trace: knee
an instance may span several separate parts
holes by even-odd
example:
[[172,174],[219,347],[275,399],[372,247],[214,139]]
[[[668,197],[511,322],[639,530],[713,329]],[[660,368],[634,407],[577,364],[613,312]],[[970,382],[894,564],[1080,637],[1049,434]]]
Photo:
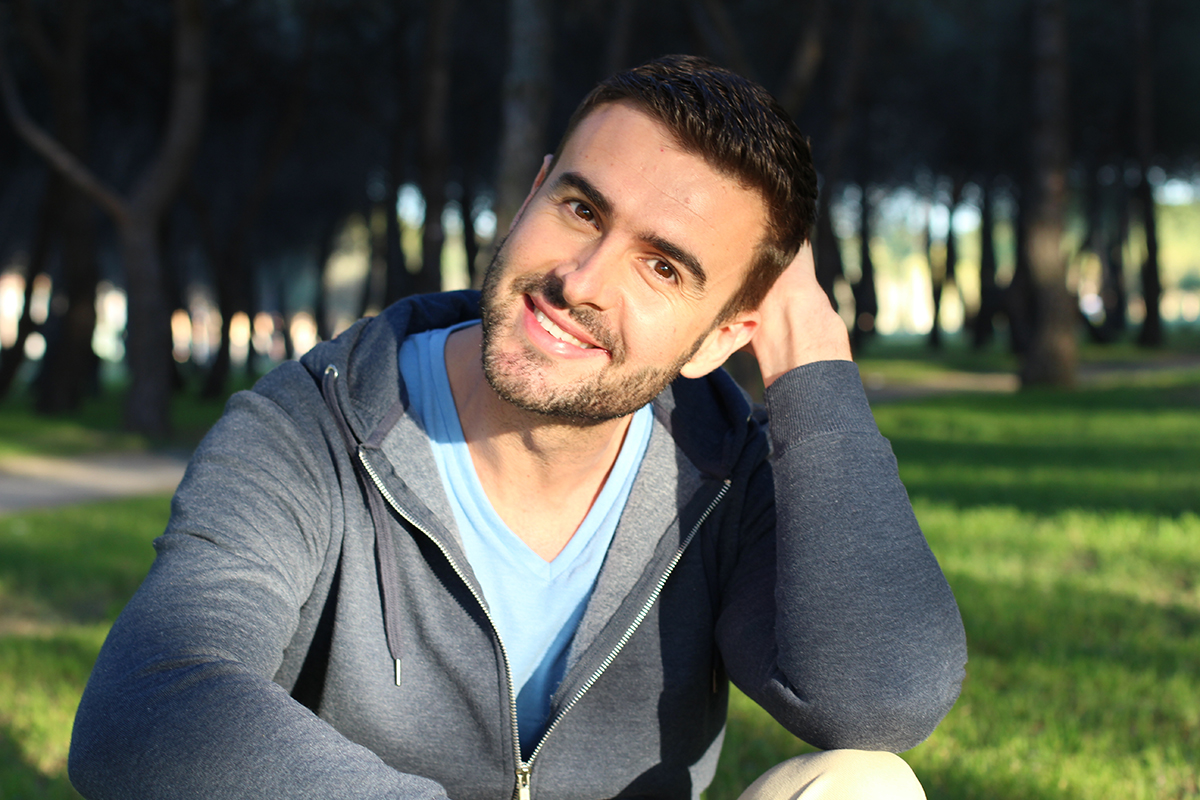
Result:
[[802,755],[777,765],[762,776],[742,794],[741,800],[880,800],[925,800],[923,789],[909,766],[895,754],[884,752],[852,750],[834,750]]

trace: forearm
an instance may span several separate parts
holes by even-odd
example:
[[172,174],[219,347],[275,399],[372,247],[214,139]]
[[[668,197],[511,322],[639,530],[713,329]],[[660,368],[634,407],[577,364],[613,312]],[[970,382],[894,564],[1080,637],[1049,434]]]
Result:
[[347,740],[271,681],[297,612],[288,598],[244,560],[191,537],[173,537],[144,584],[116,623],[101,653],[81,703],[74,728],[70,760],[71,780],[87,798],[275,797],[280,798],[380,798],[445,796],[436,783],[395,771],[367,749]]
[[394,771],[369,750],[348,740],[273,682],[311,604],[318,614],[333,578],[338,548],[331,527],[340,494],[332,464],[317,457],[323,442],[310,436],[319,423],[293,416],[258,394],[244,393],[232,400],[229,411],[198,451],[177,494],[167,533],[154,544],[159,553],[148,577],[119,618],[101,652],[78,711],[70,756],[70,778],[87,798],[245,797],[314,798],[436,797],[444,794],[436,783]]
[[742,613],[758,615],[753,626],[743,619],[740,627],[774,631],[771,659],[745,664],[749,692],[798,735],[820,747],[904,750],[924,739],[954,703],[962,677],[966,651],[957,606],[914,518],[887,441],[878,433],[852,363],[814,363],[783,375],[767,393],[774,450],[775,533],[770,556],[757,558],[762,573],[769,558],[774,572],[774,596],[743,605]]

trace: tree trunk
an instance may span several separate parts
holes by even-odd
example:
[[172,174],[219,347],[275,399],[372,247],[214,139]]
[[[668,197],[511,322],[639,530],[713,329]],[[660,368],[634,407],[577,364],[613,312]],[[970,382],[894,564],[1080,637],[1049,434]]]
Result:
[[837,237],[832,225],[829,200],[830,187],[827,183],[825,189],[821,194],[819,201],[819,209],[813,245],[814,251],[816,276],[819,284],[824,290],[834,309],[838,310],[838,303],[833,289],[837,279],[844,277],[844,269]]
[[1129,236],[1130,219],[1129,198],[1124,182],[1118,182],[1117,220],[1115,234],[1109,238],[1108,246],[1107,271],[1104,294],[1106,313],[1106,325],[1111,331],[1114,338],[1127,329],[1128,295],[1125,280],[1125,269],[1124,248]]
[[1032,188],[1026,183],[1020,190],[1014,223],[1016,243],[1014,273],[1003,294],[1005,312],[1009,325],[1010,350],[1013,354],[1023,356],[1031,350],[1036,322],[1032,270],[1030,265],[1029,242]]
[[868,187],[864,181],[862,188],[860,227],[860,258],[861,274],[859,280],[853,287],[853,295],[855,303],[855,317],[851,336],[854,353],[860,353],[867,340],[874,334],[878,306],[870,244],[872,235],[871,220],[871,210]]
[[462,201],[463,239],[466,258],[467,273],[469,285],[474,286],[480,286],[482,281],[477,264],[479,249],[475,227],[475,220],[472,212],[475,199],[475,191],[469,180],[464,182]]
[[169,431],[169,401],[171,389],[171,348],[170,317],[163,288],[156,220],[148,214],[131,218],[119,228],[120,247],[129,289],[126,346],[126,360],[130,365],[131,383],[126,399],[124,420],[127,429],[160,437]]
[[829,0],[811,0],[809,14],[793,55],[785,80],[778,95],[779,103],[793,119],[797,118],[806,103],[825,53],[825,38],[829,15]]
[[422,238],[422,262],[415,289],[422,293],[439,291],[442,285],[441,258],[445,237],[441,216],[446,200],[446,186],[449,160],[447,127],[451,74],[452,26],[457,0],[429,0],[425,36],[425,50],[422,80],[423,85],[420,121],[420,145],[421,153],[420,188],[426,204]]
[[[98,279],[96,256],[96,223],[91,201],[73,185],[60,183],[61,189],[46,196],[60,198],[56,218],[60,255],[61,272],[47,324],[43,328],[47,338],[47,348],[37,383],[36,408],[43,413],[60,413],[77,409],[96,378],[98,359],[91,347],[96,320],[95,290]],[[33,0],[21,0],[17,8],[23,39],[33,53],[49,86],[53,134],[71,156],[83,160],[87,150],[86,67],[89,0],[72,0],[64,10],[60,40],[53,43],[47,35]]]
[[612,25],[610,29],[605,60],[605,77],[616,73],[624,69],[628,66],[630,43],[632,35],[633,21],[636,4],[633,0],[617,0],[615,11],[612,16]]
[[981,233],[980,280],[980,306],[975,318],[972,331],[974,349],[981,349],[992,341],[995,332],[994,319],[1000,305],[1000,294],[996,282],[997,265],[994,238],[995,219],[992,187],[988,180],[982,188],[982,200],[980,229]]
[[869,0],[855,0],[849,44],[835,94],[836,100],[821,166],[823,189],[821,193],[817,235],[813,246],[819,281],[836,309],[833,287],[836,278],[844,274],[836,236],[830,220],[828,198],[840,179],[843,158],[848,144],[857,106],[858,89],[865,64],[870,22]]
[[[941,346],[940,329],[940,312],[945,280],[945,261],[940,264],[935,264],[933,256],[933,242],[931,214],[927,216],[925,229],[924,244],[926,260],[930,270],[932,321],[928,342],[929,348],[939,350]],[[948,256],[948,241],[945,255]],[[930,207],[932,209],[932,200]]]
[[168,431],[168,405],[173,369],[167,302],[162,282],[158,236],[158,227],[190,166],[199,141],[207,86],[206,50],[207,28],[204,0],[174,0],[175,31],[172,84],[167,123],[159,149],[138,178],[127,200],[99,181],[83,162],[30,119],[23,107],[4,58],[0,52],[0,86],[9,115],[19,135],[53,167],[106,211],[116,223],[125,265],[128,314],[126,362],[133,382],[126,397],[125,424],[132,431],[159,437]]
[[383,303],[385,308],[410,293],[410,278],[402,245],[400,223],[397,212],[398,197],[403,169],[403,136],[393,133],[390,162],[385,189],[385,246],[386,274],[384,284]]
[[947,285],[957,288],[956,274],[958,253],[957,239],[953,226],[953,218],[955,211],[960,203],[963,185],[960,179],[954,178],[949,209],[949,216],[945,247],[945,258],[941,270],[933,271],[932,261],[930,265],[933,272],[934,313],[929,342],[931,348],[936,350],[942,347],[940,315],[944,293]]
[[1069,386],[1074,384],[1077,354],[1075,305],[1066,285],[1067,260],[1062,250],[1067,189],[1068,143],[1067,128],[1067,62],[1065,0],[1035,0],[1033,23],[1034,68],[1033,72],[1032,159],[1033,172],[1036,190],[1029,227],[1029,261],[1036,305],[1036,326],[1030,351],[1026,356],[1021,375],[1023,385],[1048,385]]
[[548,0],[511,0],[509,22],[509,62],[503,90],[503,132],[500,147],[496,188],[496,207],[497,225],[493,251],[499,248],[532,184],[546,149],[546,130],[550,102],[552,38]]
[[689,19],[692,24],[693,31],[701,47],[712,60],[743,76],[753,79],[754,75],[749,61],[746,57],[739,37],[721,0],[690,0],[689,5]]
[[59,205],[56,195],[60,195],[64,189],[64,182],[56,175],[51,173],[39,205],[36,226],[25,271],[24,301],[18,324],[17,336],[12,347],[5,349],[0,358],[0,398],[6,397],[25,358],[25,345],[29,335],[36,329],[31,313],[34,291],[35,278],[44,271],[48,259],[51,241],[56,225],[56,215]]
[[1137,59],[1135,108],[1134,119],[1136,144],[1141,176],[1135,191],[1141,211],[1146,243],[1146,256],[1140,270],[1142,290],[1145,307],[1145,317],[1138,336],[1138,344],[1144,347],[1160,347],[1164,342],[1160,306],[1162,289],[1158,258],[1158,241],[1154,198],[1148,175],[1154,155],[1154,78],[1153,71],[1154,57],[1150,22],[1150,0],[1132,0],[1131,4],[1135,54]]
[[332,215],[322,225],[317,244],[316,263],[318,274],[316,296],[314,300],[314,314],[316,321],[318,338],[326,341],[333,338],[334,331],[329,318],[328,293],[325,289],[327,266],[343,221]]

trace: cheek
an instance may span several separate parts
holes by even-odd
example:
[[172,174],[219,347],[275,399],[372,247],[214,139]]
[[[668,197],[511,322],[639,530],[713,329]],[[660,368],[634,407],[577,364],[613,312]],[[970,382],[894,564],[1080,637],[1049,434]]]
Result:
[[630,316],[630,321],[626,329],[626,340],[631,356],[646,363],[673,362],[682,344],[683,335],[676,316],[668,307],[653,311],[636,312]]

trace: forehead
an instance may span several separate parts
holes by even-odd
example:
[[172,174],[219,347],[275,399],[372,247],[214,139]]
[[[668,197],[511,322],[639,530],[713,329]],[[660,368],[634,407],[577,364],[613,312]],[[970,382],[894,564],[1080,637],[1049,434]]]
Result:
[[612,208],[612,224],[685,247],[700,260],[707,273],[740,283],[749,266],[755,251],[766,232],[766,205],[761,193],[709,164],[701,155],[685,150],[666,126],[631,104],[617,103],[599,106],[578,123],[565,144],[547,183],[551,187],[563,173],[577,173],[598,189]]

